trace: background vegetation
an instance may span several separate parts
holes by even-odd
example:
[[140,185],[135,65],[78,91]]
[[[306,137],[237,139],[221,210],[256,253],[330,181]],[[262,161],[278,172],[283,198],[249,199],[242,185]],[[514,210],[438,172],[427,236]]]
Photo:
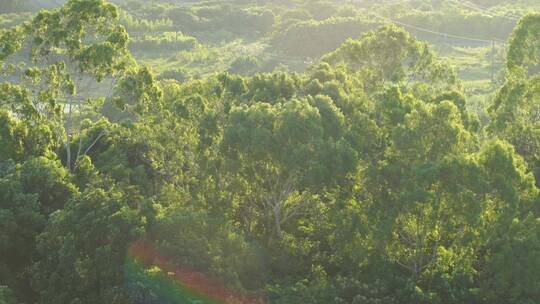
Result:
[[434,303],[531,304],[540,302],[540,135],[539,14],[537,1],[478,0],[344,1],[141,1],[69,0],[63,4],[46,1],[1,1],[0,13],[0,303],[174,303],[177,286],[168,287],[167,272],[154,264],[137,270],[129,259],[129,248],[138,241],[148,243],[172,263],[196,270],[238,292],[259,298],[266,303]]

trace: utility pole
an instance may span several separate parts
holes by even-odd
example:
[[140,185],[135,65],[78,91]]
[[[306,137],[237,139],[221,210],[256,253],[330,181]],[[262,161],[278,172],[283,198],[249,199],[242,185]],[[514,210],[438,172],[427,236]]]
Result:
[[493,84],[495,81],[495,41],[496,40],[492,39],[492,43],[491,58],[491,80]]
[[181,49],[178,42],[178,30],[176,30],[175,33],[175,41],[176,45],[178,48],[178,50],[176,51],[180,52],[181,50]]

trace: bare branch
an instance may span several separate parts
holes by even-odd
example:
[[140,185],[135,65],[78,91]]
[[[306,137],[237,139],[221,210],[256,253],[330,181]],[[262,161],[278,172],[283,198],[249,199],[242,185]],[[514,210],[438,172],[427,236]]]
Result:
[[96,145],[100,138],[101,138],[106,135],[106,131],[102,131],[93,142],[85,151],[83,154],[83,155],[87,155],[88,152]]
[[306,202],[298,204],[286,212],[282,221],[282,224],[298,214],[299,212],[299,211],[308,206],[308,203],[304,203]]

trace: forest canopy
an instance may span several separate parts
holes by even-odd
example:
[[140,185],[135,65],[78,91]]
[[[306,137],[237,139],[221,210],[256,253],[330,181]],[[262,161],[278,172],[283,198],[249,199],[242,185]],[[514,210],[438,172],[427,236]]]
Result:
[[409,303],[540,304],[540,48],[540,15],[536,1],[248,1],[144,1],[68,0],[60,6],[44,1],[2,1],[0,10],[0,304],[54,304],[315,303],[388,304]]

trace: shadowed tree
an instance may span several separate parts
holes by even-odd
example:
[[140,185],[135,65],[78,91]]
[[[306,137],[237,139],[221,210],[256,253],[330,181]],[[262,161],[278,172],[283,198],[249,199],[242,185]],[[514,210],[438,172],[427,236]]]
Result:
[[505,83],[497,92],[488,109],[490,115],[492,119],[487,129],[492,134],[504,139],[513,144],[520,155],[525,158],[530,169],[539,177],[540,171],[540,75],[531,73],[529,69],[530,65],[538,64],[540,57],[540,51],[538,47],[540,30],[540,15],[532,14],[522,18],[510,39],[506,62],[507,68]]

